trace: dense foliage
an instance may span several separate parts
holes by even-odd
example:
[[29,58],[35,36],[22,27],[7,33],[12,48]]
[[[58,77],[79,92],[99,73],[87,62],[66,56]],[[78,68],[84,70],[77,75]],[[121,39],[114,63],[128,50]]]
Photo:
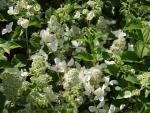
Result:
[[0,113],[150,113],[150,30],[150,4],[149,0],[1,0],[0,3],[0,82]]

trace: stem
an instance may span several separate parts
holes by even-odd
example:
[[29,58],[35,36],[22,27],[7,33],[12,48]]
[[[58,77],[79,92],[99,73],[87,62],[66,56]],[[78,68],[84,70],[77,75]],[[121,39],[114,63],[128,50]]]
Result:
[[28,36],[28,32],[27,28],[25,30],[26,40],[27,52],[26,50],[27,53],[28,58],[29,56],[29,49]]

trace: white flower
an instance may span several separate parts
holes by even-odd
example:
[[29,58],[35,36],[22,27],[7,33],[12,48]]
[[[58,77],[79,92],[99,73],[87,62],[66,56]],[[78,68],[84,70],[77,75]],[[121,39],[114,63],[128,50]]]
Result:
[[109,84],[113,86],[113,85],[117,85],[118,83],[118,81],[116,80],[111,80]]
[[120,106],[120,110],[123,110],[125,106],[125,104],[121,104]]
[[33,5],[35,6],[33,7],[35,11],[40,11],[41,8],[39,4],[35,4],[37,5]]
[[56,69],[60,72],[65,72],[67,67],[67,65],[65,61],[61,61],[59,58],[55,58],[54,61],[56,65]]
[[84,101],[82,96],[78,96],[75,100],[77,103],[81,105]]
[[29,24],[29,20],[28,19],[20,18],[19,19],[17,23],[19,25],[23,27],[24,28],[28,28]]
[[90,21],[91,20],[95,17],[95,15],[94,11],[91,11],[87,14],[87,18],[86,19]]
[[48,55],[41,49],[40,48],[39,52],[38,52],[30,57],[31,60],[35,60],[42,56],[46,62],[48,59]]
[[76,68],[74,68],[70,69],[67,73],[64,74],[64,80],[63,85],[64,89],[66,89],[70,88],[74,86],[80,82],[78,76],[79,72],[78,71]]
[[89,96],[94,90],[94,88],[90,85],[89,81],[88,83],[84,83],[84,87],[85,89],[84,94]]
[[42,41],[46,43],[51,42],[50,38],[51,40],[50,35],[50,34],[48,29],[44,30],[41,30],[40,32],[40,36],[42,39]]
[[69,66],[73,66],[74,64],[74,60],[75,59],[71,58],[67,65]]
[[129,43],[128,44],[128,51],[134,51],[134,45]]
[[120,91],[121,89],[121,87],[117,86],[115,88],[116,91]]
[[32,5],[27,5],[27,7],[26,7],[28,10],[32,8]]
[[74,16],[75,19],[79,19],[81,14],[79,13],[81,12],[77,11]]
[[13,10],[13,6],[9,7],[9,10],[6,12],[10,15],[14,15],[19,13],[14,9]]
[[100,69],[102,70],[107,68],[107,67],[106,63],[102,63],[101,65],[100,63]]
[[105,100],[101,101],[97,106],[99,108],[103,107],[105,104]]
[[94,7],[94,5],[97,3],[94,1],[89,0],[87,3],[89,6]]
[[103,109],[98,108],[98,105],[97,107],[95,106],[89,106],[89,110],[90,112],[99,113],[105,113],[107,112]]
[[110,25],[116,24],[116,21],[114,20],[106,20],[106,22],[109,26]]
[[115,64],[115,61],[109,61],[105,60],[104,62],[108,65],[112,65]]
[[112,31],[112,32],[115,36],[119,38],[127,36],[126,35],[126,33],[125,33],[120,29],[116,31]]
[[71,42],[73,46],[78,47],[82,44],[82,43],[76,40],[72,40]]
[[41,37],[43,42],[53,51],[57,51],[58,45],[58,41],[55,34],[52,34],[50,33],[48,28],[45,30],[41,30],[40,34],[40,38]]
[[96,100],[103,101],[104,101],[104,98],[105,92],[103,88],[100,87],[98,88],[94,91],[95,96],[96,95],[94,99]]
[[82,13],[84,14],[88,14],[89,12],[89,10],[87,9],[83,9]]
[[57,39],[53,40],[51,43],[47,43],[47,45],[53,52],[57,51],[58,47],[58,40]]
[[2,35],[7,34],[5,33],[10,33],[12,30],[13,22],[10,22],[7,26],[6,24],[6,28],[2,30]]
[[109,113],[114,113],[116,109],[116,107],[115,106],[111,104],[110,108],[108,112]]
[[112,46],[110,47],[110,51],[113,55],[114,56],[122,54],[124,49],[125,49],[126,41],[127,40],[123,37],[120,37],[119,35],[118,39],[114,40]]
[[23,70],[21,70],[21,76],[24,77],[28,76],[28,72]]
[[132,95],[133,94],[129,91],[125,91],[124,94],[124,98],[130,98]]

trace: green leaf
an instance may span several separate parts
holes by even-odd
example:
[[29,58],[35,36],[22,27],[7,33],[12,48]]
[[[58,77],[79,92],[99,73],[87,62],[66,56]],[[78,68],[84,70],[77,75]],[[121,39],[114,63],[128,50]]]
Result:
[[14,42],[9,42],[8,45],[9,49],[21,48],[19,47],[22,47],[18,44]]
[[143,41],[139,40],[136,44],[135,48],[136,46],[136,54],[137,54],[139,58],[143,58],[145,56],[149,55],[150,51],[150,49],[147,48],[147,43],[146,45]]
[[15,67],[25,67],[27,62],[27,57],[26,59],[25,55],[21,54],[18,54],[14,55],[14,56],[11,61],[12,65]]
[[125,80],[134,84],[139,84],[139,82],[135,76],[129,76],[124,78]]
[[40,49],[41,45],[40,44],[40,38],[38,37],[33,37],[30,39],[30,43],[34,48],[35,50]]
[[146,108],[144,112],[142,113],[150,113],[150,107]]
[[0,20],[1,22],[8,21],[2,16],[4,15],[0,14]]
[[0,69],[2,69],[6,68],[11,67],[11,64],[5,60],[0,60]]
[[127,51],[123,53],[121,57],[123,61],[126,61],[129,62],[127,61],[132,62],[139,62],[139,59],[136,53],[132,51]]
[[146,29],[143,29],[141,30],[143,37],[142,36],[144,43],[147,43],[145,44],[150,43],[150,30],[148,29],[144,30]]
[[146,89],[145,92],[145,98],[147,98],[149,96],[150,92],[150,91]]
[[17,26],[14,31],[13,35],[11,36],[11,40],[17,40],[19,38],[21,31],[21,27],[19,26]]
[[76,56],[74,57],[77,59],[78,59],[86,61],[93,61],[93,56],[91,54],[87,53],[80,53]]
[[107,68],[109,73],[115,76],[117,76],[118,71],[119,73],[119,68],[114,64],[112,65],[108,65]]
[[35,20],[31,22],[30,21],[29,26],[31,26],[37,27],[41,26],[41,22]]
[[14,42],[9,41],[11,42],[7,41],[3,43],[0,43],[0,48],[2,48],[6,53],[10,54],[10,50],[21,47],[20,45]]

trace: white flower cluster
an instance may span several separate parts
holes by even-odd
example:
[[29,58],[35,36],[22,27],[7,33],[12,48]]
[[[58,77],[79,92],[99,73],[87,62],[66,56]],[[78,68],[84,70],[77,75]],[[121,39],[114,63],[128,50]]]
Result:
[[80,71],[75,68],[72,68],[74,69],[70,69],[67,73],[64,74],[64,81],[63,85],[64,89],[68,89],[80,83],[78,76],[79,72]]
[[52,15],[50,18],[50,21],[49,19],[48,24],[49,32],[52,33],[56,34],[57,38],[61,37],[64,32],[64,31],[61,25],[58,21],[56,16]]
[[[10,16],[11,15],[23,14],[23,16],[27,15],[25,16],[33,16],[34,14],[39,12],[40,10],[40,5],[38,4],[33,0],[32,0],[31,4],[28,0],[17,0],[17,1],[14,7],[12,6],[10,6],[7,12]],[[25,15],[24,14],[25,12]]]
[[149,83],[150,79],[150,72],[146,72],[142,74],[137,76],[137,78],[140,82],[142,89],[147,88],[149,88],[150,82]]
[[50,52],[54,52],[57,51],[58,47],[59,46],[63,45],[63,40],[59,38],[63,36],[64,32],[63,28],[59,22],[58,21],[56,16],[52,15],[50,18],[50,20],[48,22],[48,28],[47,26],[46,30],[41,30],[40,35],[41,39],[41,43],[43,46],[43,43],[49,48]]
[[101,87],[100,85],[97,89],[95,89],[92,91],[90,92],[93,93],[95,95],[94,100],[99,100],[99,104],[96,106],[89,106],[89,110],[92,112],[97,113],[101,112],[99,113],[114,113],[116,111],[116,107],[112,104],[111,104],[109,109],[108,106],[106,103],[105,97],[110,90],[110,89],[109,85],[114,86],[112,85],[116,85],[119,83],[115,80],[111,80],[111,82],[109,77],[105,77],[100,81],[104,81],[104,83]]
[[123,50],[125,49],[126,41],[124,37],[125,35],[126,37],[126,34],[120,30],[115,31],[111,32],[117,37],[119,38],[115,40],[114,41],[111,47],[110,46],[110,50],[114,55],[118,55],[122,54]]
[[30,73],[32,74],[33,73],[35,75],[40,76],[38,75],[42,73],[45,72],[46,68],[48,68],[48,64],[47,61],[48,57],[46,53],[42,50],[39,51],[39,52],[31,56],[32,61],[33,60],[32,64],[32,68],[30,68]]
[[29,24],[29,20],[24,18],[19,18],[18,22],[17,23],[18,25],[23,26],[21,27],[25,29],[28,28]]
[[[100,14],[101,13],[101,9],[103,2],[100,0],[89,0],[89,1],[85,3],[83,7],[85,7],[81,10],[77,10],[74,15],[74,19],[78,19],[78,20],[85,16],[86,16],[86,20],[89,21],[90,21],[97,15],[95,14]],[[88,10],[87,7],[91,7],[91,10]]]
[[[83,84],[84,88],[84,90],[86,91],[82,92],[90,98],[90,95],[94,95],[94,101],[99,101],[99,104],[96,106],[89,106],[89,110],[92,112],[98,113],[99,112],[105,113],[109,112],[110,113],[114,113],[115,109],[115,106],[113,105],[109,106],[111,107],[106,109],[107,104],[105,104],[106,102],[105,97],[110,90],[110,88],[109,86],[117,85],[119,83],[115,80],[109,80],[111,79],[107,76],[108,77],[102,77],[102,71],[99,65],[95,67],[91,67],[90,69],[81,68],[80,70],[74,69],[75,68],[69,70],[69,71],[64,74],[64,80],[63,85],[65,89],[69,89],[78,84],[81,83]],[[100,83],[103,83],[101,87],[100,84]]]
[[49,28],[45,29],[47,30],[41,30],[40,35],[42,43],[43,41],[45,45],[46,44],[50,50],[54,51],[53,52],[57,51],[58,45],[58,41],[55,34],[53,34],[49,32]]

